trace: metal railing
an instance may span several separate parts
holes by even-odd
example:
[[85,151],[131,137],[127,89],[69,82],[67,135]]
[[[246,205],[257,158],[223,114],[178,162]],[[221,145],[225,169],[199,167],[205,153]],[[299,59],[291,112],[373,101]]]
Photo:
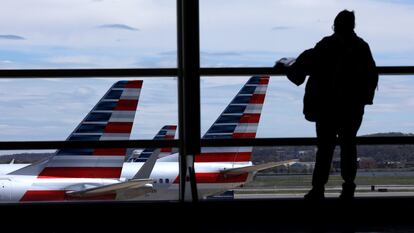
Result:
[[[102,78],[125,77],[143,77],[147,78],[156,77],[177,77],[179,70],[176,68],[157,68],[125,69],[119,68],[121,69],[21,69],[17,70],[7,69],[0,70],[0,78],[8,78],[6,79],[15,78],[73,78],[96,77]],[[260,74],[267,75],[273,75],[277,76],[286,75],[283,71],[268,67],[225,67],[221,68],[200,68],[199,76],[237,76],[260,75]],[[380,75],[414,75],[414,66],[381,66],[377,68]]]
[[[180,139],[176,140],[119,140],[97,141],[0,141],[0,150],[23,150],[56,149],[92,148],[148,148],[179,147]],[[316,145],[316,138],[306,137],[298,137],[294,138],[265,138],[243,139],[201,139],[201,147],[212,147],[253,146],[295,146]],[[357,144],[362,145],[393,145],[414,144],[414,136],[403,136],[393,137],[385,136],[383,137],[357,137]]]

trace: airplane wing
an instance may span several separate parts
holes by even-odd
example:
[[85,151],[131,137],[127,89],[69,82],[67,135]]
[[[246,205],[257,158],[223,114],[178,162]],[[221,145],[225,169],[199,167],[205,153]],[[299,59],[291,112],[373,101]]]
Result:
[[237,168],[223,170],[220,172],[226,175],[237,175],[252,172],[256,172],[275,167],[287,165],[291,165],[299,161],[296,159],[292,159],[294,160],[289,160],[278,162],[273,162],[262,164],[249,166]]
[[66,194],[67,196],[77,198],[84,198],[109,194],[118,193],[132,189],[144,189],[150,191],[152,190],[152,182],[154,182],[150,179],[134,179],[127,181],[103,186],[77,191],[68,191]]
[[153,180],[149,178],[153,169],[155,165],[161,149],[155,149],[155,150],[139,170],[132,179],[127,181],[103,186],[95,187],[78,191],[69,191],[66,193],[69,197],[80,198],[84,198],[104,195],[111,194],[116,194],[118,199],[129,199],[143,195],[149,192],[153,192],[154,190],[152,184]]
[[153,153],[151,155],[139,170],[134,176],[133,179],[149,179],[150,176],[155,165],[157,160],[160,153],[160,149],[155,149]]

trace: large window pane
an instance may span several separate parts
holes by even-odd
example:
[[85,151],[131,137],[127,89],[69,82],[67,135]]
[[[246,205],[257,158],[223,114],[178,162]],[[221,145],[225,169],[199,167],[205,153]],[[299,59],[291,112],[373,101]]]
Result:
[[[41,150],[0,151],[0,176],[8,178],[0,180],[1,185],[0,194],[0,203],[33,202],[61,202],[74,201],[78,202],[87,201],[148,201],[161,200],[165,201],[178,200],[178,185],[179,169],[177,160],[165,162],[157,161],[147,173],[142,170],[148,170],[149,165],[157,156],[159,160],[170,160],[169,157],[176,157],[177,148],[127,148],[125,156],[91,156],[91,153],[81,153],[79,152],[109,151],[103,148],[87,149]],[[34,166],[41,168],[39,170],[31,168]],[[138,182],[130,179],[141,179]],[[115,151],[112,147],[111,151]]]
[[[283,76],[272,76],[269,80],[263,106],[261,110],[260,120],[258,124],[256,137],[315,137],[315,132],[314,123],[306,121],[303,115],[303,99],[305,83],[298,87],[290,82]],[[367,105],[365,109],[364,120],[358,134],[363,135],[392,132],[410,133],[414,132],[413,109],[414,95],[412,91],[414,88],[414,76],[381,76],[379,80],[378,88],[376,92],[373,105]],[[246,83],[249,77],[203,77],[201,84],[201,120],[202,134],[203,136]]]
[[144,0],[108,1],[83,0],[67,1],[53,1],[49,0],[31,1],[15,1],[7,0],[2,2],[2,12],[0,16],[0,26],[2,30],[0,34],[0,68],[90,68],[103,67],[107,68],[124,67],[176,67],[176,12],[175,1],[163,0],[148,1]]
[[[104,79],[93,78],[89,79],[19,79],[15,80],[5,79],[1,80],[0,92],[2,113],[0,117],[0,141],[28,140],[65,140],[76,127],[87,115],[114,83],[120,80],[143,80],[136,112],[132,128],[131,139],[152,139],[160,128],[166,125],[177,125],[178,121],[177,95],[176,80],[172,78],[152,78]],[[104,130],[93,123],[111,117],[109,112],[115,108],[114,101],[104,101],[97,105],[94,113],[84,120],[93,121],[77,130],[80,132],[94,130],[98,133]],[[120,95],[119,90],[114,89],[106,95],[111,100],[119,99]]]
[[[238,152],[234,153],[231,160],[217,162],[208,161],[208,159],[217,159],[230,151],[235,152],[235,148],[219,148],[221,155],[216,148],[205,149],[205,151],[215,149],[216,153],[215,157],[211,156],[206,152],[196,156],[196,166],[198,189],[201,199],[261,199],[284,198],[302,198],[312,187],[312,174],[315,166],[316,146],[279,146],[277,147],[254,147],[253,150],[247,147],[237,147]],[[414,178],[413,168],[414,154],[412,145],[380,145],[372,146],[360,145],[358,149],[358,169],[355,181],[357,186],[355,196],[360,197],[413,196]],[[337,197],[341,192],[343,180],[341,176],[340,155],[340,150],[336,147],[330,173],[329,180],[325,187],[325,197]],[[252,151],[249,162],[243,160],[243,151]],[[278,163],[283,163],[268,169],[260,170],[260,165],[274,165]],[[243,172],[242,168],[252,166],[257,166],[257,172],[250,169]]]
[[291,0],[282,1],[262,0],[253,2],[248,0],[231,0],[227,1],[213,0],[200,0],[201,53],[201,63],[203,67],[218,66],[272,66],[276,60],[282,57],[295,57],[303,50],[312,47],[325,36],[332,34],[333,21],[337,13],[344,9],[354,10],[356,15],[356,33],[366,40],[370,45],[378,65],[412,65],[414,48],[411,42],[414,38],[414,34],[408,29],[414,20],[414,7],[411,1],[354,0],[350,1],[313,1]]
[[[253,156],[252,160],[254,164],[262,164],[293,159],[298,161],[289,165],[276,167],[259,172],[256,175],[250,182],[246,182],[243,186],[233,189],[234,199],[283,198],[301,197],[311,189],[312,174],[314,167],[314,161],[316,148],[312,146],[282,146],[278,147],[255,147],[253,151]],[[405,196],[413,196],[412,190],[414,183],[414,174],[412,170],[414,155],[412,145],[386,145],[364,146],[362,145],[358,147],[358,170],[355,182],[357,184],[356,195],[358,197]],[[335,151],[329,180],[326,186],[325,197],[338,197],[341,191],[341,186],[343,182],[341,175],[339,148]]]
[[[315,137],[315,123],[307,122],[302,115],[304,86],[298,87],[291,83],[283,76],[254,76],[252,77],[203,77],[201,84],[201,110],[202,136],[207,139],[218,138],[303,137]],[[219,194],[217,198],[229,197],[238,198],[269,198],[302,197],[311,186],[311,176],[314,166],[316,151],[315,146],[297,146],[291,147],[281,146],[279,147],[238,147],[202,148],[202,153],[196,156],[196,172],[200,173],[198,179],[200,195],[204,198]],[[410,190],[413,183],[411,169],[414,156],[411,145],[388,145],[368,146],[360,145],[358,151],[359,170],[356,182],[358,186],[357,195],[362,196],[412,195]],[[412,117],[414,113],[412,109],[414,84],[411,76],[381,76],[373,105],[367,105],[359,136],[412,136],[414,131]],[[340,171],[339,147],[335,152],[330,181],[327,185],[327,196],[339,196],[342,182]],[[288,164],[274,168],[262,170],[255,174],[251,172],[239,173],[231,173],[231,169],[284,161]]]
[[[64,141],[149,139],[164,140],[173,140],[177,135],[177,86],[175,78],[111,78],[107,79],[92,78],[88,79],[3,79],[0,87],[2,112],[0,119],[1,125],[0,141],[32,141],[41,140]],[[123,201],[178,200],[178,180],[179,172],[177,148],[92,148],[86,147],[39,151],[18,150],[10,151],[0,151],[0,176],[7,176],[0,191],[0,202],[39,201],[65,201],[118,200]],[[36,169],[28,168],[32,164],[36,164]],[[102,186],[107,187],[101,191]]]

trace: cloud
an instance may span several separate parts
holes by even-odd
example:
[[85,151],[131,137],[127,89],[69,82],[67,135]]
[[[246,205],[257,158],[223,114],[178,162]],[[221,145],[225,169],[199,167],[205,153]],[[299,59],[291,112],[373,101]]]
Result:
[[[200,55],[209,56],[239,56],[242,54],[239,52],[226,51],[220,52],[210,52],[202,51],[201,50]],[[177,51],[175,50],[171,50],[173,51],[167,51],[158,53],[159,56],[177,56]]]
[[201,55],[210,56],[241,56],[241,53],[235,52],[205,52],[201,51]]
[[132,27],[125,24],[106,24],[98,26],[98,28],[117,29],[124,30],[135,31],[139,31],[139,29],[137,28]]
[[9,40],[26,40],[26,38],[16,35],[0,35],[0,39]]
[[292,27],[286,26],[276,26],[271,29],[274,31],[285,30],[292,29]]
[[171,51],[167,51],[158,53],[159,56],[177,56],[177,50],[173,50]]

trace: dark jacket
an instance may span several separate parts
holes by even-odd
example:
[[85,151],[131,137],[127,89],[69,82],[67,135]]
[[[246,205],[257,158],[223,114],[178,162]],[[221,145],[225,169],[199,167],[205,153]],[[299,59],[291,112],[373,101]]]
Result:
[[303,83],[307,75],[310,75],[306,86],[304,100],[304,110],[305,118],[310,121],[316,121],[322,117],[329,115],[334,111],[346,112],[356,108],[360,108],[368,104],[373,104],[374,93],[378,82],[378,72],[368,44],[354,33],[347,36],[343,36],[336,34],[323,38],[314,48],[304,51],[296,60],[296,61],[287,71],[288,78],[298,86]]

